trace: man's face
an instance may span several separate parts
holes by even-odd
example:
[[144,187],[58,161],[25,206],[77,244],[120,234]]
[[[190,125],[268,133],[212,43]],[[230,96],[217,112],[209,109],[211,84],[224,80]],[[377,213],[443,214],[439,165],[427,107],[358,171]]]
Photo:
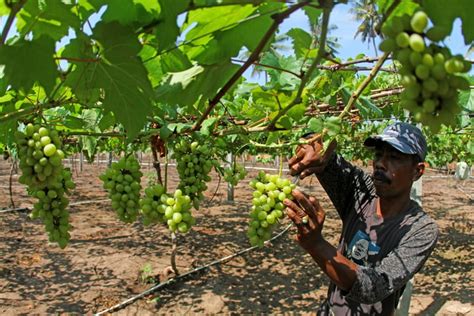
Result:
[[412,155],[402,153],[386,143],[381,143],[375,147],[375,156],[373,162],[373,178],[376,192],[379,197],[386,198],[402,196],[407,194],[409,195],[413,181],[417,179],[421,174],[419,169],[423,163],[416,163]]

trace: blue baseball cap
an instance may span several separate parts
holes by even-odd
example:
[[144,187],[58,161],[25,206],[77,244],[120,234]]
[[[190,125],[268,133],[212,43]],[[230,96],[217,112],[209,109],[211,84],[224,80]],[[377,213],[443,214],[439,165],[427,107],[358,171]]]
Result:
[[420,129],[410,124],[402,122],[397,122],[385,128],[382,134],[369,137],[364,141],[364,145],[368,147],[375,147],[377,143],[381,141],[387,143],[397,150],[406,154],[416,154],[424,162],[427,152],[427,143]]

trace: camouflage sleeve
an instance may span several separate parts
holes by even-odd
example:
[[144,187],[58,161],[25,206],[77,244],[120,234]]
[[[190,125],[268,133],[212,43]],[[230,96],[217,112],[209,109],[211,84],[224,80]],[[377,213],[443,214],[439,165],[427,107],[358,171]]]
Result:
[[399,290],[419,271],[435,247],[438,236],[437,224],[426,215],[412,225],[397,247],[384,258],[379,265],[374,268],[372,267],[358,266],[356,280],[346,297],[364,304],[372,304],[380,301]]
[[316,175],[320,183],[328,195],[342,220],[346,218],[347,213],[351,210],[356,209],[356,202],[360,205],[362,204],[362,200],[373,192],[372,188],[372,182],[368,175],[364,173],[361,169],[354,166],[338,155],[334,154],[328,164],[322,172]]

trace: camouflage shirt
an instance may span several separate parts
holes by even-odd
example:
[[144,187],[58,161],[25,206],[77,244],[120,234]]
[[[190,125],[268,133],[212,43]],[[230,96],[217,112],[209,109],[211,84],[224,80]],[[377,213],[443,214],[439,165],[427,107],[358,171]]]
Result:
[[402,213],[396,216],[384,219],[376,214],[377,197],[371,177],[360,169],[352,165],[339,156],[334,155],[324,171],[316,176],[330,198],[343,222],[343,228],[338,247],[339,251],[358,265],[356,280],[350,291],[341,290],[332,282],[329,287],[326,305],[331,311],[321,309],[321,315],[392,315],[406,284],[421,268],[434,248],[438,237],[438,231],[437,226],[433,219],[428,216],[416,202],[412,200],[408,208]]

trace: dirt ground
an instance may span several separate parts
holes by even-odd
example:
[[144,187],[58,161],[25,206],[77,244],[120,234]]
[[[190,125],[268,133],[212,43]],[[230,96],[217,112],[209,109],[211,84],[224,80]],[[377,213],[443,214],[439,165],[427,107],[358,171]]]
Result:
[[[75,179],[77,186],[70,202],[93,201],[89,203],[70,206],[71,221],[74,228],[69,246],[64,250],[48,242],[44,228],[39,220],[31,220],[26,212],[0,212],[0,314],[91,314],[99,312],[142,292],[159,282],[174,277],[170,270],[171,240],[168,230],[161,226],[144,227],[141,223],[125,224],[119,222],[107,201],[101,201],[107,196],[97,176],[106,168],[106,163],[85,165],[81,172],[75,162]],[[250,251],[227,261],[181,279],[131,304],[115,313],[119,315],[194,314],[313,314],[325,296],[328,280],[317,266],[292,239],[294,227],[290,231],[263,248]],[[423,178],[423,206],[428,213],[435,218],[440,227],[441,235],[437,247],[421,272],[415,276],[410,315],[474,315],[474,245],[473,241],[474,223],[473,209],[474,187],[472,178],[462,182],[432,171]],[[257,173],[252,169],[246,179],[235,188],[235,202],[227,202],[227,184],[218,181],[215,173],[199,212],[195,211],[197,223],[189,234],[179,237],[176,261],[180,274],[250,247],[246,235],[251,192],[247,182]],[[323,233],[331,243],[336,244],[339,236],[340,224],[335,211],[321,187],[314,178],[300,184],[319,197],[328,214]],[[10,167],[9,162],[1,161],[0,166],[0,209],[9,207],[10,201],[8,186]],[[27,196],[25,188],[16,181],[18,175],[13,175],[13,197],[16,207],[30,207],[33,200]],[[142,184],[145,185],[155,172],[144,159]],[[169,168],[169,187],[173,190],[177,182],[176,172]],[[287,218],[275,232],[281,231],[289,223]]]

